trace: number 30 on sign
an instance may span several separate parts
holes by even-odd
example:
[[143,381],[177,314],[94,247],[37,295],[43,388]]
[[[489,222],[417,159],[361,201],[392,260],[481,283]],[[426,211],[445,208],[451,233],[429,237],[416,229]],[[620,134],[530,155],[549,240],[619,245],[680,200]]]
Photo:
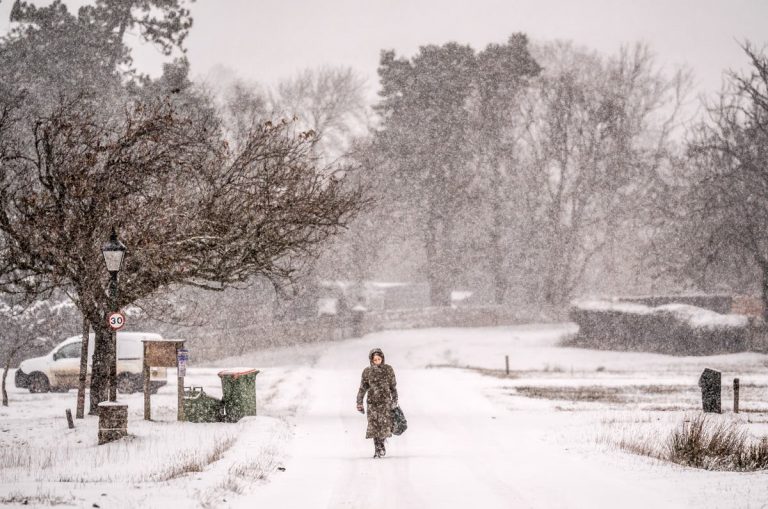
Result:
[[126,320],[125,319],[125,315],[119,312],[114,312],[108,315],[108,324],[111,329],[116,330],[122,329],[125,325]]

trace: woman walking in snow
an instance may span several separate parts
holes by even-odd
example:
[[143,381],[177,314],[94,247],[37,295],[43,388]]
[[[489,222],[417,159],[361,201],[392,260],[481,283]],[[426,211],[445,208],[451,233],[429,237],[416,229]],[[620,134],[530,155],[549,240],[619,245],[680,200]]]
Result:
[[375,348],[369,352],[370,366],[363,369],[359,390],[357,396],[357,410],[361,413],[365,413],[363,407],[363,400],[367,392],[367,418],[368,424],[365,438],[373,438],[375,447],[374,459],[382,457],[386,454],[384,442],[386,438],[392,436],[392,409],[398,406],[398,396],[396,388],[396,380],[393,368],[385,363],[384,355],[381,349]]

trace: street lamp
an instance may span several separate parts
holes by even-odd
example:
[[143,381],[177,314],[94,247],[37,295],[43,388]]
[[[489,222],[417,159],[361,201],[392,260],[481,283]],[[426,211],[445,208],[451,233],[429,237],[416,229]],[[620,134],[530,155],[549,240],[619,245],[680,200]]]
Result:
[[[118,274],[121,268],[123,259],[126,251],[126,246],[118,240],[114,227],[112,229],[109,241],[103,245],[102,252],[107,269],[110,274],[110,288],[111,308],[112,312],[117,312]],[[116,366],[117,362],[116,335],[115,329],[111,329],[111,343],[110,362],[109,387],[109,401],[116,402],[116,377],[117,371]]]

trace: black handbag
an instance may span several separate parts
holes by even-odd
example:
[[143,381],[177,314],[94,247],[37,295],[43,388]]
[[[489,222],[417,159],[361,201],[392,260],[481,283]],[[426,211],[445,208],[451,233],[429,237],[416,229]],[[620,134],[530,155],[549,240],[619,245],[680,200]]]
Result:
[[401,435],[407,428],[407,421],[401,408],[398,406],[393,408],[391,412],[393,424],[392,433],[395,435]]

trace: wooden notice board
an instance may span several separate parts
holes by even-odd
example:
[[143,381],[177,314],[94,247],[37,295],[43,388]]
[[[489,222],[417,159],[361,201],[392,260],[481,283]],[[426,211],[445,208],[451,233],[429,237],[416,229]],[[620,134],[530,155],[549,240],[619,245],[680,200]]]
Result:
[[[151,415],[150,394],[151,390],[150,383],[150,368],[155,367],[178,368],[178,351],[184,347],[184,340],[143,340],[143,372],[144,394],[144,420],[151,420]],[[178,376],[177,418],[181,421],[185,420],[183,404],[184,385],[183,376]]]
[[144,341],[146,349],[144,357],[146,363],[151,367],[164,367],[169,368],[177,367],[177,351],[180,347],[179,342],[163,341]]

